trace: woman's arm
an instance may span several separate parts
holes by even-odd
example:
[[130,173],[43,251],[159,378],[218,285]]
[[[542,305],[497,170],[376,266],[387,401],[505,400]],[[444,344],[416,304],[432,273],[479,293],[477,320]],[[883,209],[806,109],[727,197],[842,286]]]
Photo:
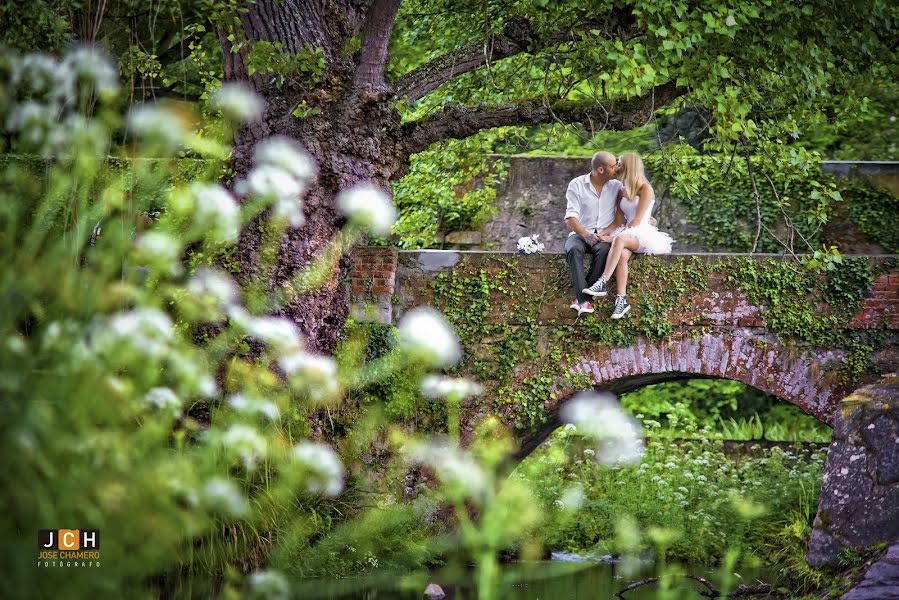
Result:
[[606,239],[611,232],[614,231],[624,223],[624,216],[619,204],[618,208],[616,208],[615,217],[612,223],[598,234],[601,241],[610,242],[610,239]]
[[643,223],[650,206],[654,200],[654,192],[651,186],[647,183],[641,187],[637,193],[639,200],[636,212],[635,217],[631,223],[629,223],[628,228],[635,227]]

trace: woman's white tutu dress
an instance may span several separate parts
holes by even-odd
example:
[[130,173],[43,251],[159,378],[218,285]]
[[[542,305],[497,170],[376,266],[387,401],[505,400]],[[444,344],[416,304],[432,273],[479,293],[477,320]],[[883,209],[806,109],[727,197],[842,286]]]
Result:
[[650,255],[665,254],[670,254],[674,240],[670,235],[659,230],[648,222],[654,207],[654,199],[645,215],[642,223],[634,227],[627,227],[627,224],[632,222],[636,217],[639,195],[632,200],[623,196],[619,205],[625,217],[627,228],[620,228],[613,233],[613,237],[622,234],[635,236],[639,245],[637,253]]

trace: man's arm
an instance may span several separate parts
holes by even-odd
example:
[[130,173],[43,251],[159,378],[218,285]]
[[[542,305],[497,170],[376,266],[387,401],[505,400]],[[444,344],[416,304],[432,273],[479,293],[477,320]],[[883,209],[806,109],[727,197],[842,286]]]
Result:
[[580,215],[580,202],[573,188],[574,181],[569,184],[566,194],[567,203],[565,217],[565,222],[569,229],[581,237],[591,245],[599,241],[599,237],[595,234],[586,230],[581,223],[579,219]]

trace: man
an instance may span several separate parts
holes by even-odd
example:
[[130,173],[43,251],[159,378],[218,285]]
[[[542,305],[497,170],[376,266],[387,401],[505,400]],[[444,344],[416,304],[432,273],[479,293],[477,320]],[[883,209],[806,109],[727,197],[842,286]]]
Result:
[[[591,173],[577,177],[570,182],[566,194],[567,203],[565,221],[571,232],[565,244],[566,258],[576,299],[570,307],[579,313],[594,313],[593,305],[583,290],[593,284],[604,270],[611,243],[600,241],[603,236],[609,235],[615,228],[614,221],[619,197],[622,193],[623,184],[615,178],[618,167],[616,158],[611,153],[599,151],[591,159]],[[586,279],[584,273],[584,260],[588,252],[591,256],[591,264]]]

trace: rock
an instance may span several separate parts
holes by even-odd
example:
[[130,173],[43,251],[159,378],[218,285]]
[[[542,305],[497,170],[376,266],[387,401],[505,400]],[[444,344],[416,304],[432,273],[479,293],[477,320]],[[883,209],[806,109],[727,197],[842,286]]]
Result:
[[899,544],[894,544],[882,558],[873,564],[855,586],[840,598],[840,600],[876,600],[899,599]]
[[429,583],[424,592],[424,596],[425,596],[431,600],[441,600],[446,598],[445,592],[443,590],[438,584],[434,583]]
[[834,439],[829,448],[820,499],[807,554],[808,564],[818,567],[836,564],[840,552],[845,548],[861,550],[880,543],[894,544],[899,540],[899,386],[895,375],[889,375],[872,385],[863,387],[843,400],[835,412]]

